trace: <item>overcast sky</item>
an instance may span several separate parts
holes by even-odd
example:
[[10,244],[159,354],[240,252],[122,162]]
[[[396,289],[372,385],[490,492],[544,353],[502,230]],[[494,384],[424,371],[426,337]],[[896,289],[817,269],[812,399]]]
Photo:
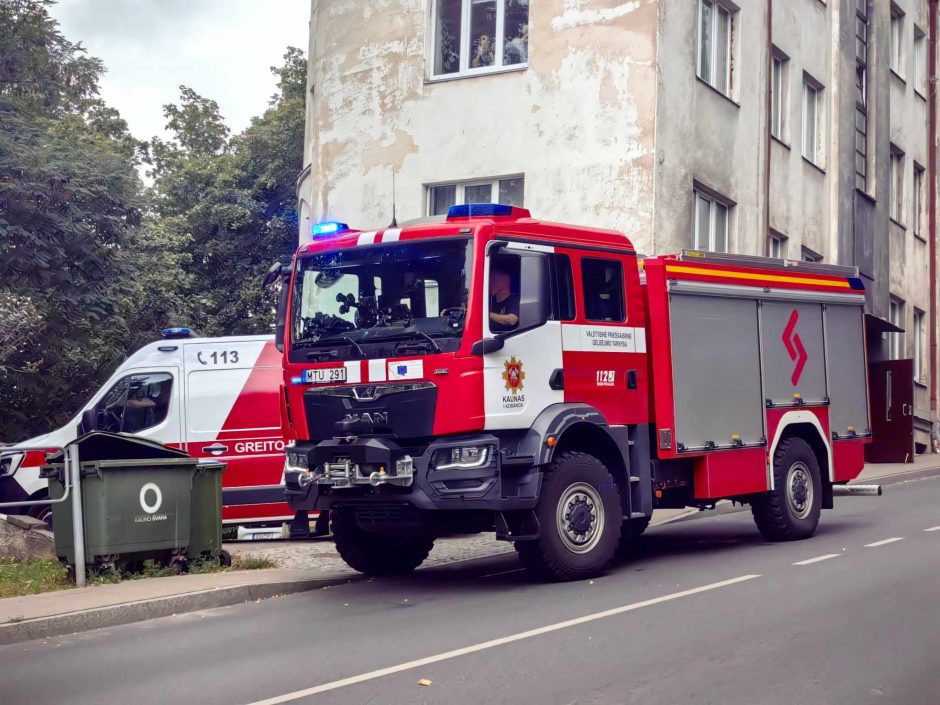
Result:
[[296,46],[306,53],[310,0],[62,0],[50,10],[68,41],[82,42],[88,53],[103,60],[108,71],[101,80],[102,98],[120,111],[136,138],[145,139],[164,133],[163,104],[177,101],[179,84],[188,85],[202,95],[217,101],[228,126],[236,133],[248,126],[251,117],[263,112],[276,88],[269,66],[279,65],[287,46]]

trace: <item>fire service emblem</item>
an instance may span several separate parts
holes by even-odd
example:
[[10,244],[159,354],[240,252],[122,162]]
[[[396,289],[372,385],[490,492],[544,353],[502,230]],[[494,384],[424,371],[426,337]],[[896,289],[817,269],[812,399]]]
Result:
[[504,370],[502,377],[505,383],[505,391],[516,394],[523,389],[523,382],[526,375],[522,368],[523,364],[521,360],[517,360],[513,355],[509,360],[504,363]]

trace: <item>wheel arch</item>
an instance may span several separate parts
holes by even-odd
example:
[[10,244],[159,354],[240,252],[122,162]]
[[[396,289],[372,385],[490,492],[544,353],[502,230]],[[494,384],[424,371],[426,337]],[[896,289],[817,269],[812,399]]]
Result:
[[820,468],[824,485],[830,485],[833,481],[833,465],[832,450],[817,416],[807,411],[792,411],[785,414],[781,419],[768,454],[768,488],[774,490],[773,460],[779,443],[787,438],[796,437],[805,441],[811,448],[816,458]]

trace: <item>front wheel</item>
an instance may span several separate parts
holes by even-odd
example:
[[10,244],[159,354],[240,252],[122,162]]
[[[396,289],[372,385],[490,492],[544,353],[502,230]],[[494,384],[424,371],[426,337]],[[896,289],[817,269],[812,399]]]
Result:
[[540,576],[564,581],[588,578],[601,573],[613,559],[618,543],[622,518],[620,498],[616,483],[606,467],[595,457],[581,452],[565,452],[548,466],[536,513],[539,520],[541,535],[537,540],[516,542],[515,547],[524,565]]
[[433,547],[434,538],[426,536],[389,537],[366,532],[359,528],[353,511],[348,509],[335,510],[332,516],[332,531],[337,551],[346,563],[355,570],[364,574],[377,576],[405,574],[414,570],[426,559]]
[[806,441],[797,437],[789,437],[779,443],[774,455],[774,489],[752,501],[752,513],[759,531],[767,540],[778,541],[797,540],[811,537],[815,533],[821,513],[822,495],[822,485],[819,467],[814,453]]

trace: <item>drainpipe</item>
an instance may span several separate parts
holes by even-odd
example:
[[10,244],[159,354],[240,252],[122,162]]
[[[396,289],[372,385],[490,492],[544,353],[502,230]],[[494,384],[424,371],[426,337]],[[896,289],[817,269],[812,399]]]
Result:
[[929,51],[928,154],[929,187],[928,210],[929,254],[929,322],[930,378],[930,407],[932,425],[937,422],[938,397],[937,380],[937,265],[936,261],[937,193],[937,64],[938,0],[929,0]]
[[764,182],[765,204],[763,236],[764,242],[763,250],[764,256],[770,256],[770,191],[771,169],[772,129],[772,118],[773,54],[772,27],[773,0],[767,0],[766,32],[767,36],[767,56],[766,73],[767,79],[765,107],[766,111],[765,147]]

